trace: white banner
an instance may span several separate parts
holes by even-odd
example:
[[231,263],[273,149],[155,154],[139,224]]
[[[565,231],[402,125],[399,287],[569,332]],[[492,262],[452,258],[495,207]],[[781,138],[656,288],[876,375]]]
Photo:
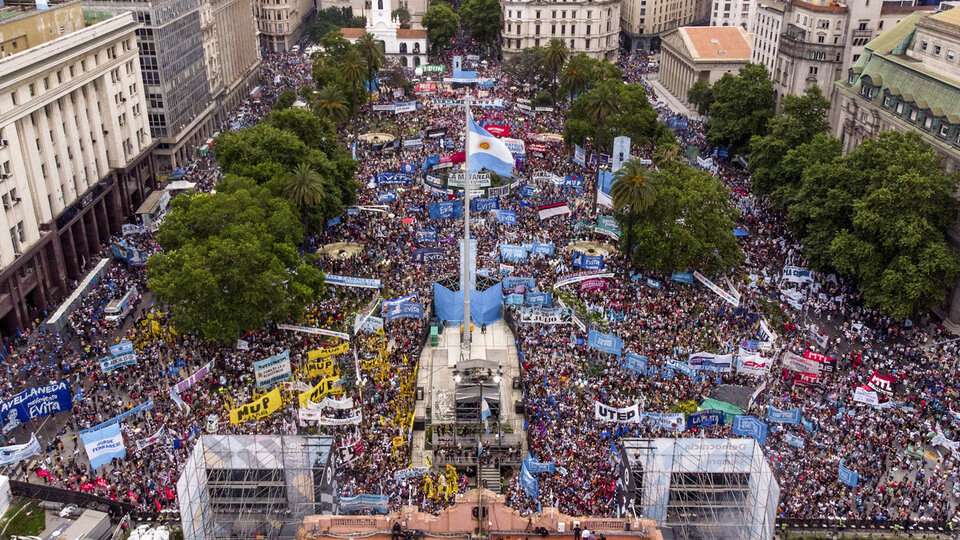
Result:
[[770,372],[770,360],[764,358],[759,355],[740,355],[737,359],[737,371],[742,374],[753,376],[763,376]]
[[27,443],[23,444],[0,447],[0,466],[10,465],[15,464],[40,452],[42,448],[37,439],[35,434],[31,434],[31,440]]
[[767,324],[765,319],[760,319],[760,332],[758,332],[758,338],[760,341],[773,342],[777,341],[777,335],[771,330]]
[[278,382],[289,377],[292,373],[291,363],[289,358],[290,354],[289,350],[286,350],[281,353],[253,363],[255,374],[256,383],[258,387],[266,387]]
[[810,269],[794,266],[785,266],[783,269],[782,279],[794,283],[799,283],[808,284],[814,282]]
[[697,271],[693,271],[694,278],[695,278],[723,299],[735,307],[739,307],[739,303],[732,295],[715,284]]
[[358,411],[355,416],[344,418],[334,418],[320,417],[319,421],[319,425],[326,426],[331,426],[354,425],[359,424],[362,420],[362,413]]
[[637,403],[629,407],[619,409],[608,406],[598,401],[595,401],[595,419],[603,421],[621,423],[637,423],[641,420]]
[[154,444],[160,440],[165,434],[165,426],[163,426],[154,434],[147,438],[136,441],[136,445],[138,452]]
[[307,392],[312,388],[307,384],[298,380],[292,381],[284,381],[282,384],[283,390],[290,392]]
[[594,278],[613,278],[613,272],[591,271],[589,272],[583,272],[574,274],[564,275],[557,279],[554,286],[559,287],[564,286]]
[[873,406],[879,405],[878,396],[876,392],[868,391],[861,387],[857,387],[853,397],[853,401]]
[[819,375],[820,373],[821,364],[813,360],[806,359],[787,350],[782,357],[784,370],[785,369],[797,372]]
[[321,410],[324,408],[330,408],[339,410],[352,409],[354,406],[353,398],[349,397],[339,400],[337,400],[327,396],[319,404],[308,400],[308,409],[313,410]]
[[323,329],[283,324],[278,326],[279,329],[299,332],[317,335],[324,335],[341,338],[341,339],[350,340],[350,335],[346,333]]
[[519,321],[522,323],[554,325],[564,325],[573,323],[573,316],[572,311],[568,308],[545,308],[525,307],[520,309],[520,314]]

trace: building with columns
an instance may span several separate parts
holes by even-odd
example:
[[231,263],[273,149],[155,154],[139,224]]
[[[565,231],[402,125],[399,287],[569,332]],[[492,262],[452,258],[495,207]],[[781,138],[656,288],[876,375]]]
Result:
[[[152,153],[155,146],[148,124],[145,94],[138,53],[136,32],[141,26],[126,12],[0,59],[0,198],[3,205],[0,220],[0,337],[12,337],[68,295],[74,281],[81,279],[113,235],[119,234],[124,217],[132,214],[155,183]],[[79,2],[49,9],[75,9]]]
[[539,0],[503,0],[502,5],[503,22],[501,34],[502,50],[505,58],[519,53],[524,49],[539,46],[546,46],[552,38],[558,38],[567,44],[571,56],[582,53],[594,58],[615,60],[619,44],[621,9],[621,0],[599,0],[586,3],[568,0],[553,1]]
[[711,85],[718,80],[726,73],[736,74],[740,68],[750,62],[753,38],[741,26],[733,27],[682,27],[664,35],[662,41],[662,52],[660,64],[659,81],[672,95],[689,107],[690,103],[687,98],[687,92],[697,80],[705,80]]

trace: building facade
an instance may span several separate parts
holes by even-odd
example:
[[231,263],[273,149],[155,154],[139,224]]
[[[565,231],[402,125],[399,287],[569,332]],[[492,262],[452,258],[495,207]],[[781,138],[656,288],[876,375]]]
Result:
[[[354,16],[363,16],[370,20],[373,3],[371,0],[320,0],[318,9],[322,10],[332,7],[339,9],[350,7]],[[394,9],[405,8],[411,16],[410,25],[411,28],[422,28],[421,22],[429,6],[428,0],[400,0],[395,3]]]
[[140,27],[128,12],[0,59],[0,195],[3,205],[0,220],[0,260],[0,337],[14,337],[69,293],[72,281],[81,279],[113,235],[119,234],[124,217],[130,215],[154,184],[152,150],[154,146],[147,120],[146,93],[141,76],[135,31]]
[[172,170],[192,156],[200,144],[214,132],[212,113],[216,107],[210,93],[204,54],[199,0],[154,0],[132,3],[121,0],[88,0],[84,5],[93,9],[118,13],[129,10],[142,26],[137,32],[141,68],[147,103],[147,115],[151,134],[158,142],[156,154],[160,170]]
[[79,1],[69,3],[56,6],[52,9],[44,11],[32,11],[24,12],[12,6],[4,7],[0,4],[0,21],[0,58],[21,52],[29,48],[73,32],[83,28],[84,24],[82,8]]
[[765,65],[770,73],[774,73],[779,48],[780,36],[783,26],[784,16],[786,9],[786,3],[782,0],[759,0],[753,25],[754,35],[754,40],[751,61],[755,63],[760,63]]
[[582,53],[594,58],[615,59],[619,45],[619,22],[621,18],[621,0],[602,0],[588,3],[568,1],[549,2],[536,0],[503,0],[502,5],[503,18],[502,37],[502,50],[505,57],[520,53],[523,49],[538,46],[546,46],[552,38],[559,38],[568,45],[571,55]]
[[759,6],[758,0],[713,0],[710,18],[710,26],[741,26],[749,32],[753,32],[753,26],[755,22]]
[[692,107],[687,97],[688,90],[699,80],[704,80],[711,85],[726,73],[735,73],[750,61],[752,37],[741,27],[683,27],[668,33],[663,37],[659,80],[666,90],[689,107]]
[[254,0],[254,8],[260,40],[261,49],[273,52],[281,52],[290,50],[303,37],[314,17],[316,8],[313,0]]
[[203,45],[209,90],[215,105],[213,126],[219,126],[223,123],[225,114],[240,105],[250,90],[258,85],[261,62],[255,21],[253,17],[253,0],[201,0],[200,14]]
[[427,57],[428,47],[426,30],[420,29],[401,29],[399,21],[393,18],[391,0],[375,0],[374,9],[368,11],[367,24],[365,28],[341,28],[342,36],[353,44],[365,34],[369,33],[378,41],[383,43],[385,58],[389,61],[393,61],[404,67],[414,67],[427,64]]
[[663,35],[679,27],[701,23],[705,24],[709,21],[711,0],[624,0],[621,12],[621,24],[624,49],[632,51],[640,51],[644,50],[655,51],[660,50],[660,42]]

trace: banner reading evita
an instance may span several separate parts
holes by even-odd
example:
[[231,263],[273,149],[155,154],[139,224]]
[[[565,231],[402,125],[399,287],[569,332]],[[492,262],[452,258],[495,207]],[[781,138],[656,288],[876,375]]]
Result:
[[251,402],[229,411],[231,424],[235,425],[250,420],[258,420],[270,416],[282,407],[281,393],[279,387],[275,387],[269,392],[257,399]]

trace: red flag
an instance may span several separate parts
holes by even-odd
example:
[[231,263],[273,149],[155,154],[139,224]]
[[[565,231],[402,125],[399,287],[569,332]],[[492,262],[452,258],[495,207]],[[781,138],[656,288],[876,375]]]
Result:
[[97,486],[103,488],[107,488],[109,484],[108,483],[104,478],[97,478],[95,482]]
[[90,491],[94,489],[95,487],[92,483],[88,482],[84,483],[80,485],[80,490],[83,491]]
[[138,499],[134,493],[130,490],[128,490],[127,494],[129,498],[136,502],[138,501]]
[[36,473],[38,477],[45,477],[50,478],[51,475],[50,472],[44,469],[37,469]]
[[168,501],[172,501],[175,499],[175,495],[173,491],[168,487],[169,488],[165,488],[165,490],[166,496]]
[[162,511],[160,510],[162,509],[160,504],[159,501],[155,500],[155,505],[158,512]]

